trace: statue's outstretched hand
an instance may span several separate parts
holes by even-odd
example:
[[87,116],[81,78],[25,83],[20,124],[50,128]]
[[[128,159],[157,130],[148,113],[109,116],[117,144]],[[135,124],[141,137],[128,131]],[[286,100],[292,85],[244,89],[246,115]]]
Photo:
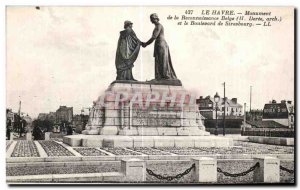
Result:
[[147,46],[146,43],[142,42],[141,43],[142,47],[145,48]]

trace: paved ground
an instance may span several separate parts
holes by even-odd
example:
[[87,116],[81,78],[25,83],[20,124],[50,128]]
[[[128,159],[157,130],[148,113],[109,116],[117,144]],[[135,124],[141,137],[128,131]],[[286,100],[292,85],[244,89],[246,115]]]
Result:
[[[249,142],[238,141],[234,141],[234,147],[209,147],[197,148],[173,147],[151,148],[97,148],[69,147],[68,149],[61,145],[64,145],[56,141],[51,140],[49,141],[37,141],[42,147],[49,157],[56,156],[74,156],[73,151],[74,151],[83,156],[94,156],[125,155],[139,155],[143,154],[148,155],[169,155],[173,154],[180,155],[199,155],[222,154],[226,155],[231,154],[294,154],[294,147],[288,146],[268,145]],[[17,142],[13,152],[12,157],[38,157],[38,153],[36,151],[36,147],[33,141],[26,141],[22,140]],[[7,150],[11,143],[10,141],[7,141]]]
[[[183,155],[214,155],[218,154],[225,155],[262,154],[260,155],[271,154],[277,154],[294,155],[294,147],[285,146],[269,145],[248,142],[238,141],[234,141],[234,147],[224,147],[220,148],[216,147],[208,148],[176,148],[172,147],[156,148],[96,148],[74,147],[70,147],[54,140],[46,141],[28,141],[22,140],[16,142],[6,141],[6,150],[11,153],[11,158],[37,158],[43,155],[52,158],[62,157],[62,159],[69,157],[100,157],[140,155],[166,156]],[[45,166],[35,165],[21,166],[11,163],[7,167],[7,176],[33,175],[52,174],[83,173],[114,172],[120,171],[120,161],[101,161],[96,164],[81,165],[77,163],[73,165],[64,165],[62,160],[61,164]],[[146,161],[146,167],[161,175],[175,175],[182,172],[192,164],[188,161],[181,161],[175,160],[165,162],[159,159]],[[224,160],[220,159],[218,162],[218,167],[230,173],[237,173],[248,170],[254,164],[252,159],[236,160]],[[218,183],[252,183],[252,172],[245,176],[233,178],[227,177],[218,172]],[[294,175],[280,170],[281,182],[286,183],[293,183],[294,179]],[[177,180],[171,181],[174,183],[187,183],[191,182],[191,174],[188,174]],[[281,165],[292,170],[294,169],[294,160],[281,160]],[[147,174],[147,182],[161,182],[154,177]]]
[[[120,171],[120,162],[108,162],[102,165],[80,166],[81,165],[55,167],[33,167],[35,166],[27,167],[7,167],[7,176],[30,175],[55,174],[82,173],[114,172]],[[165,176],[174,176],[184,171],[191,166],[191,163],[187,161],[167,161],[169,162],[157,161],[155,162],[147,162],[146,167],[150,169],[157,174]],[[218,163],[218,167],[227,172],[232,173],[239,173],[247,170],[253,165],[253,161],[249,160],[219,160]],[[253,173],[252,172],[244,176],[238,177],[228,177],[218,172],[218,183],[226,184],[231,183],[252,183]],[[294,175],[283,171],[280,171],[280,178],[282,183],[294,183]],[[190,183],[192,179],[191,173],[186,175],[179,179],[175,179],[172,183]],[[159,180],[153,176],[147,175],[147,182],[164,183],[168,181]],[[287,168],[293,169],[294,165],[294,162],[288,161],[284,161],[280,164]]]

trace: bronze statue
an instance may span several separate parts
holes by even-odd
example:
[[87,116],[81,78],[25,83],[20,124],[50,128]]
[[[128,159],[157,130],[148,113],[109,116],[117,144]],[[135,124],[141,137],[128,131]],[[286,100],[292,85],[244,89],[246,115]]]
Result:
[[155,80],[177,80],[177,78],[175,72],[173,68],[170,54],[168,45],[164,37],[164,29],[163,27],[159,22],[158,14],[154,13],[150,15],[150,20],[155,26],[152,37],[145,43],[141,43],[142,47],[145,47],[152,43],[155,39],[154,51],[155,63]]
[[132,28],[133,23],[130,21],[125,21],[124,24],[124,30],[120,32],[120,36],[118,41],[118,45],[116,55],[115,63],[117,71],[117,76],[116,80],[131,80],[136,81],[133,77],[132,72],[133,64],[137,58],[140,48],[141,42],[140,42]]

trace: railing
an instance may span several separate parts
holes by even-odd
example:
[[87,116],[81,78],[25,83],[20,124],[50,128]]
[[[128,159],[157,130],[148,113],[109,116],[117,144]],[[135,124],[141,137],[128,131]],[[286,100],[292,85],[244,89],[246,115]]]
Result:
[[294,137],[294,129],[285,129],[267,128],[243,128],[241,132],[241,135],[244,136],[258,136],[275,137]]
[[253,171],[253,183],[280,183],[280,170],[294,175],[294,170],[281,166],[279,158],[267,157],[260,157],[254,158],[253,165],[243,172],[237,173],[230,173],[217,166],[217,161],[215,158],[205,157],[200,157],[191,159],[191,165],[182,172],[175,175],[165,175],[153,172],[150,168],[146,168],[146,161],[138,159],[125,159],[121,160],[121,171],[119,172],[96,173],[68,174],[53,174],[45,175],[23,176],[7,176],[7,182],[10,183],[53,182],[71,182],[76,183],[93,181],[96,182],[111,182],[109,181],[118,182],[146,182],[146,178],[147,174],[154,177],[158,180],[164,183],[179,179],[190,173],[192,177],[192,181],[195,183],[218,183],[217,179],[218,173],[230,177],[234,178],[247,175]]
[[179,179],[190,173],[193,170],[195,170],[195,164],[194,162],[191,166],[191,167],[188,168],[183,172],[176,175],[170,176],[165,176],[158,174],[155,173],[151,170],[147,168],[146,169],[147,173],[152,176],[153,176],[158,179],[160,180],[164,180],[171,181],[175,179]]
[[163,176],[159,174],[155,173],[151,170],[147,168],[146,170],[149,175],[153,176],[159,180],[163,181],[171,181],[177,179],[179,179],[192,171],[193,182],[200,183],[217,183],[217,173],[220,173],[226,176],[235,178],[247,175],[253,171],[253,183],[280,183],[280,170],[293,174],[294,174],[294,170],[289,169],[284,167],[280,165],[280,160],[276,158],[270,157],[260,157],[254,158],[254,162],[252,166],[248,169],[242,172],[238,173],[230,173],[218,167],[217,166],[217,161],[215,158],[203,157],[201,158],[196,158],[192,159],[192,165],[183,172],[176,175],[170,176]]

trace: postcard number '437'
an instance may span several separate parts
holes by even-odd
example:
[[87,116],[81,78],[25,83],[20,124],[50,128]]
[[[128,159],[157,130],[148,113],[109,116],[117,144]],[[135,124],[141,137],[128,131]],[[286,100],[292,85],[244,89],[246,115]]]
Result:
[[186,9],[185,14],[193,14],[193,10],[187,10]]

